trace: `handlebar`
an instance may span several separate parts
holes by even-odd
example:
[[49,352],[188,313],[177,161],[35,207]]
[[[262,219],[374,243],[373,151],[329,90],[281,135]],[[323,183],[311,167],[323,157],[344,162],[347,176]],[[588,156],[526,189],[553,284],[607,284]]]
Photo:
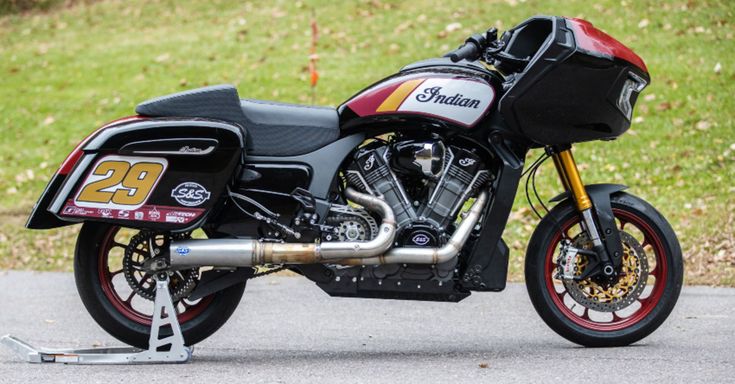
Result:
[[482,35],[477,34],[469,37],[462,46],[444,55],[452,60],[452,62],[457,62],[464,59],[473,61],[479,59],[487,43],[486,37]]
[[501,73],[508,74],[523,71],[530,61],[531,57],[517,57],[508,52],[505,48],[510,36],[507,32],[498,40],[496,28],[491,28],[484,34],[475,34],[466,39],[465,43],[456,49],[451,51],[444,55],[444,57],[450,58],[452,62],[457,62],[461,60],[467,60],[474,61],[482,58],[495,66]]

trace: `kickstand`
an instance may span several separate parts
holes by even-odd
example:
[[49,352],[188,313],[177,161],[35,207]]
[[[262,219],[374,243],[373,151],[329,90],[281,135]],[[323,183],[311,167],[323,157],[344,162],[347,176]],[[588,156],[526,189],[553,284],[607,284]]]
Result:
[[[149,348],[145,350],[129,347],[96,348],[86,349],[37,349],[19,339],[9,335],[0,338],[0,342],[30,363],[98,364],[144,364],[167,363],[184,363],[190,360],[192,353],[192,348],[184,345],[184,338],[176,315],[176,311],[168,288],[169,282],[168,276],[164,274],[156,277],[156,291],[149,343]],[[161,329],[169,324],[173,335],[159,339]],[[170,349],[164,351],[158,350],[170,344]]]

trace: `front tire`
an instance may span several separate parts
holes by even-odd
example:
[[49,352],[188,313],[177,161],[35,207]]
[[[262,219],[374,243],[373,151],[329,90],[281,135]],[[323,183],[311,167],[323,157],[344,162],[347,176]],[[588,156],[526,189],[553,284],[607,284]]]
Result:
[[[79,234],[76,247],[74,268],[76,285],[83,303],[91,316],[103,329],[118,340],[135,347],[147,349],[152,315],[152,301],[143,297],[132,290],[123,271],[122,256],[135,231],[107,224],[93,223],[85,223]],[[226,322],[239,304],[245,288],[244,282],[190,303],[184,298],[173,302],[179,312],[178,317],[186,345],[193,345],[210,336]],[[170,336],[170,329],[167,334],[163,329],[161,337]],[[138,273],[131,276],[143,277]],[[150,289],[150,285],[144,285]]]
[[608,287],[597,283],[592,279],[571,283],[556,278],[557,255],[563,232],[570,239],[583,243],[586,235],[580,224],[580,216],[569,200],[557,205],[540,223],[532,237],[527,250],[525,271],[526,285],[534,308],[549,327],[568,340],[589,347],[608,347],[629,345],[646,337],[660,326],[671,312],[680,294],[683,278],[683,264],[680,246],[673,230],[663,216],[644,200],[629,194],[620,192],[611,196],[611,204],[626,252],[622,272],[616,284]]

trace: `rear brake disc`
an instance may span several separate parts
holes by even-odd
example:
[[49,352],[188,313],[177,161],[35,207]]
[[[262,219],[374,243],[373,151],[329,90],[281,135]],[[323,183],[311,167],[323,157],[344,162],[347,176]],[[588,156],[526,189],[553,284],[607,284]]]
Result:
[[[146,270],[144,267],[146,261],[152,258],[150,249],[151,240],[154,244],[158,235],[154,232],[142,231],[132,237],[125,250],[122,262],[123,270],[124,275],[129,286],[137,295],[148,300],[153,301],[155,297],[156,286],[156,282],[154,278],[154,272]],[[189,294],[195,286],[198,275],[198,268],[171,271],[162,271],[169,274],[170,283],[169,288],[172,299],[175,302],[189,295]],[[178,234],[172,236],[176,239],[184,239],[190,237],[188,234]],[[170,240],[165,234],[164,244],[160,248],[167,248]]]

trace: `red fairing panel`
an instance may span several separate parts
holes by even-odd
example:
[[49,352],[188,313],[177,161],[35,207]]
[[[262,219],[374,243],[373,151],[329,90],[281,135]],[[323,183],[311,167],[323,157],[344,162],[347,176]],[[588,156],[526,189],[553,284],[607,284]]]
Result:
[[577,46],[578,48],[586,51],[616,58],[624,60],[634,65],[643,71],[648,73],[647,67],[641,58],[630,49],[612,37],[594,27],[590,22],[580,19],[567,19],[569,24],[573,29]]

